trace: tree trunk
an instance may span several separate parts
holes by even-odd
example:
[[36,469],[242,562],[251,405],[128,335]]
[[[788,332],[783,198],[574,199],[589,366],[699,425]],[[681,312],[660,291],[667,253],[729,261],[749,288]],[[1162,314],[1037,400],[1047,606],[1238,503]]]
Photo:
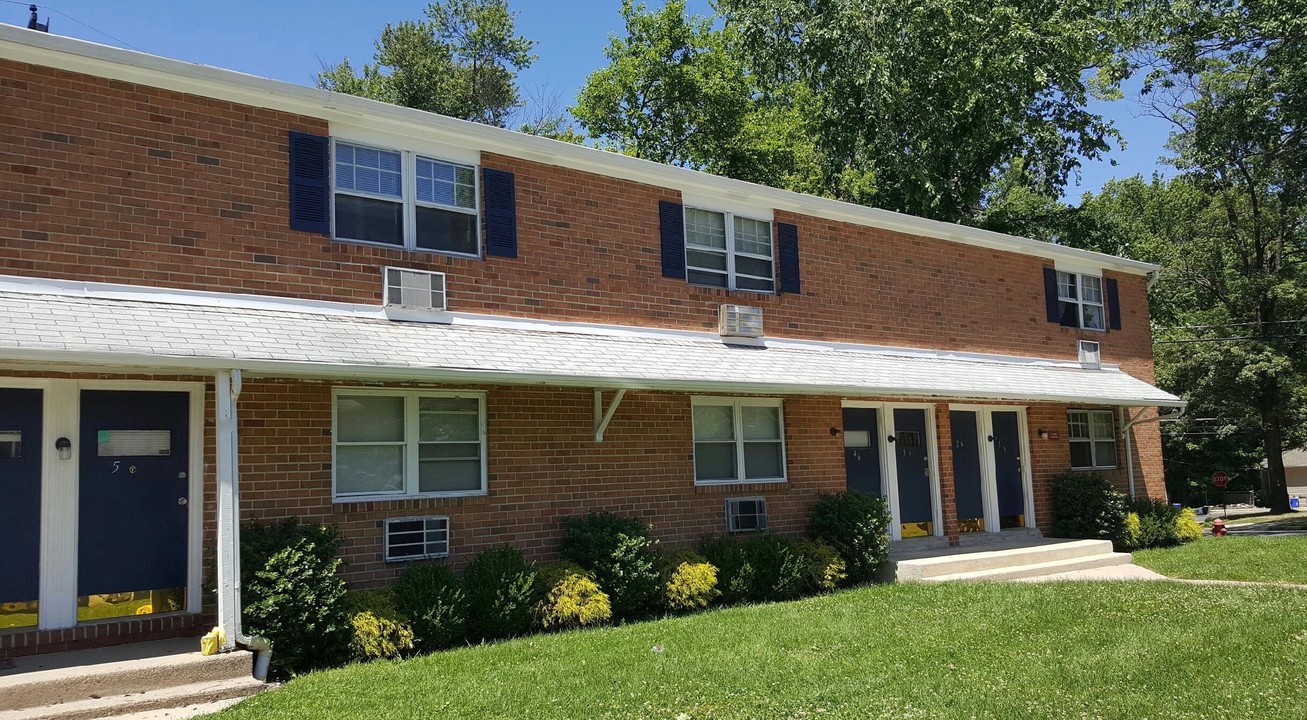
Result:
[[1266,504],[1276,514],[1288,513],[1290,509],[1283,457],[1283,444],[1281,430],[1274,417],[1263,415],[1263,445],[1267,458]]

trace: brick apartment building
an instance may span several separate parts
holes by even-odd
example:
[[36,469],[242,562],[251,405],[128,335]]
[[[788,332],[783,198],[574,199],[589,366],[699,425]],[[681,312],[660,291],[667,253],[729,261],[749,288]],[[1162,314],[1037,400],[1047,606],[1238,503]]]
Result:
[[386,583],[411,559],[447,556],[456,567],[477,551],[509,542],[539,560],[555,553],[560,517],[596,509],[641,516],[666,545],[689,544],[709,534],[761,529],[797,534],[816,495],[850,487],[887,497],[898,542],[956,544],[975,533],[1048,531],[1048,479],[1070,468],[1102,471],[1132,494],[1164,496],[1157,409],[1183,405],[1154,382],[1146,290],[1154,265],[787,192],[309,88],[0,25],[0,488],[0,656],[199,632],[214,620],[233,623],[235,524],[291,516],[339,525],[346,539],[346,578],[354,587]]

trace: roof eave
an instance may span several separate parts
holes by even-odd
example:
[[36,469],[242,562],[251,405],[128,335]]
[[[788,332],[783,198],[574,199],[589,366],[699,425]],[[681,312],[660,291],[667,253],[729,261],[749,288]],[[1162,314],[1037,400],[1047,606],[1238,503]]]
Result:
[[209,356],[171,356],[131,353],[31,349],[18,352],[12,350],[0,351],[0,362],[31,363],[118,368],[123,371],[171,372],[183,375],[204,374],[237,368],[249,376],[321,380],[351,380],[389,382],[463,383],[643,390],[670,392],[720,392],[749,394],[921,398],[955,401],[964,400],[1052,403],[1076,403],[1133,407],[1183,407],[1188,403],[1179,399],[1096,397],[1043,394],[1015,395],[1000,393],[950,393],[945,390],[925,391],[918,389],[850,385],[744,382],[591,376],[532,373],[528,374],[454,368],[336,364]]

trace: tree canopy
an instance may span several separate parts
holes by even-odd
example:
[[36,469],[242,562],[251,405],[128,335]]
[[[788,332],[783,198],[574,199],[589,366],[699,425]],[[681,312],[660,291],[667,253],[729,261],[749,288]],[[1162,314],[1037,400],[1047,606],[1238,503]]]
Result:
[[315,78],[319,87],[496,126],[504,127],[512,113],[522,104],[516,74],[536,61],[535,42],[516,34],[514,13],[509,10],[507,0],[439,0],[425,8],[426,19],[388,24],[375,44],[375,58],[356,72],[348,57],[335,66],[325,67]]

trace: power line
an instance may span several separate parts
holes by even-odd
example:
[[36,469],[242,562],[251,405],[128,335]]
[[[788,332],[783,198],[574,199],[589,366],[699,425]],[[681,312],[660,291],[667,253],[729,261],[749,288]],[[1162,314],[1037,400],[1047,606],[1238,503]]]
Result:
[[[88,24],[55,8],[43,5],[38,8],[54,13],[85,27],[128,48],[141,52],[145,51],[117,37]],[[2,0],[5,2],[16,5],[25,6],[31,6],[30,2],[26,0]]]
[[1186,329],[1213,329],[1230,327],[1260,325],[1281,324],[1300,324],[1307,323],[1307,320],[1285,320],[1265,321],[1235,322],[1215,324],[1199,325],[1185,325],[1155,328],[1159,331],[1164,331]]
[[1295,339],[1307,338],[1307,334],[1296,334],[1294,335],[1244,336],[1213,338],[1192,338],[1170,339],[1154,339],[1154,344],[1202,343],[1209,342],[1252,341]]

